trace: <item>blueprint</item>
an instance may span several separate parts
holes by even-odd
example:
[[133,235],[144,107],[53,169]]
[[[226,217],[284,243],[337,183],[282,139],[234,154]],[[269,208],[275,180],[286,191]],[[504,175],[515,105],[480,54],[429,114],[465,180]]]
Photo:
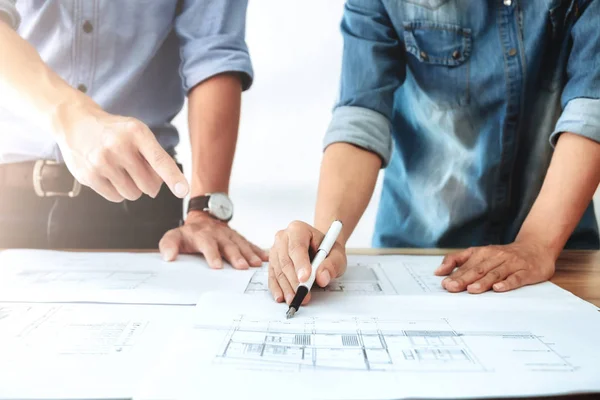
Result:
[[[424,295],[438,297],[474,297],[466,292],[460,293],[448,293],[441,285],[442,277],[433,274],[444,258],[440,256],[408,256],[404,255],[384,256],[352,256],[348,256],[348,266],[346,272],[342,277],[335,279],[325,288],[321,288],[316,285],[312,287],[313,297],[318,300],[332,296],[368,296],[401,295],[419,296]],[[539,284],[504,293],[489,292],[477,295],[477,297],[516,298],[560,298],[574,301],[578,300],[575,296],[550,282]],[[244,291],[247,294],[268,293],[268,265],[254,271]]]
[[236,271],[229,267],[223,270],[211,270],[202,257],[183,255],[176,262],[170,263],[164,262],[158,253],[85,253],[31,250],[11,250],[0,252],[0,301],[53,302],[84,302],[150,304],[194,305],[203,291],[220,289],[238,292],[243,292],[254,271]]
[[[398,294],[394,286],[385,273],[380,264],[376,262],[371,263],[367,262],[358,262],[348,265],[346,272],[343,276],[337,279],[333,279],[327,287],[323,288],[313,285],[312,292],[316,294],[320,292],[344,294],[347,295],[389,295]],[[244,292],[247,294],[255,294],[268,292],[268,264],[254,272]]]
[[84,304],[46,304],[2,303],[0,308],[0,369],[3,378],[0,387],[0,398],[100,398],[121,398],[132,396],[136,385],[159,354],[159,350],[180,327],[194,307]]
[[[546,395],[585,391],[600,391],[600,373],[596,364],[600,354],[597,336],[600,326],[600,317],[596,310],[574,303],[531,301],[527,307],[519,308],[520,300],[481,298],[477,306],[468,298],[441,299],[437,297],[370,296],[330,298],[328,304],[302,308],[290,321],[283,318],[286,308],[260,296],[226,296],[211,293],[205,295],[197,307],[193,325],[181,332],[163,354],[163,359],[138,391],[139,399],[218,397],[277,398],[286,392],[286,398],[355,399],[375,399],[425,397],[443,398]],[[311,383],[301,394],[290,390],[299,380]],[[227,384],[232,375],[236,377],[236,386]],[[169,372],[178,365],[177,373]],[[344,381],[343,385],[331,383]]]

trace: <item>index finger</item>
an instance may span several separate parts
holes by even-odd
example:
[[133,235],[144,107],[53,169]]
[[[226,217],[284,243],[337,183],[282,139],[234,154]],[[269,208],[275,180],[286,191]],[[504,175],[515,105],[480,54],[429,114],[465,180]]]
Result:
[[309,255],[309,249],[312,237],[310,230],[306,229],[296,229],[290,228],[288,231],[288,254],[293,263],[299,282],[306,282],[311,274],[311,263]]
[[449,275],[456,267],[461,265],[468,261],[473,254],[475,250],[474,248],[468,248],[468,249],[450,254],[446,255],[443,260],[441,265],[433,273],[438,276]]
[[152,133],[146,128],[145,138],[139,144],[139,153],[145,158],[152,168],[168,186],[175,196],[183,198],[189,193],[189,185],[185,177],[178,167],[175,161],[160,145]]

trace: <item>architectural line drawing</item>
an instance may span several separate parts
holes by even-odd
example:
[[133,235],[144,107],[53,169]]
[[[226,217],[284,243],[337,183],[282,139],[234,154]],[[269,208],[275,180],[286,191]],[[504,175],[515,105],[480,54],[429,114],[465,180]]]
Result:
[[445,278],[434,275],[431,270],[425,270],[417,265],[411,265],[411,263],[405,261],[401,264],[407,272],[413,279],[423,292],[442,293],[446,293],[445,289],[441,285],[441,281]]
[[[276,369],[284,371],[339,370],[394,372],[493,372],[507,365],[526,371],[547,371],[572,372],[576,368],[541,338],[530,332],[488,331],[456,331],[446,319],[405,321],[399,320],[383,320],[375,318],[357,318],[341,320],[326,320],[314,318],[298,323],[252,319],[242,315],[235,319],[227,331],[221,348],[213,362],[220,364],[230,364],[249,369]],[[502,353],[503,361],[489,354],[489,350]],[[224,329],[213,327],[196,327],[200,329]]]
[[50,283],[57,284],[66,288],[70,288],[84,290],[86,286],[90,286],[95,289],[112,290],[132,290],[137,289],[156,277],[156,273],[149,271],[130,271],[108,270],[81,270],[51,271],[53,270],[29,270],[18,273],[18,277],[22,285],[38,285],[43,286]]
[[[391,295],[398,294],[392,283],[379,263],[368,264],[356,263],[348,266],[346,273],[340,279],[334,279],[326,288],[321,288],[316,285],[313,286],[312,292],[345,293],[355,295]],[[255,272],[249,282],[245,290],[246,294],[264,293],[268,291],[268,272],[267,267],[263,267]]]

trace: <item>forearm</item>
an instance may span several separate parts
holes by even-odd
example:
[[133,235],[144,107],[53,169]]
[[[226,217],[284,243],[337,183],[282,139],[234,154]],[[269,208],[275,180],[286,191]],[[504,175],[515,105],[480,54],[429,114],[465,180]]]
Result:
[[0,20],[0,105],[15,114],[33,122],[43,129],[56,133],[61,130],[57,122],[57,116],[63,113],[65,109],[77,104],[96,105],[89,97],[71,87],[45,64],[35,49],[28,42],[23,39],[5,23]]
[[322,232],[326,232],[332,221],[338,219],[345,225],[339,240],[344,245],[354,230],[371,199],[382,163],[378,155],[347,143],[334,143],[327,148],[323,157],[315,218],[315,227]]
[[231,172],[237,140],[239,124],[242,88],[240,78],[235,74],[222,74],[214,77],[202,83],[191,90],[189,96],[189,125],[192,154],[192,169],[191,192],[192,197],[214,192],[221,192],[228,193]]
[[559,139],[549,168],[540,193],[522,227],[516,241],[532,241],[540,244],[547,248],[556,260],[592,199],[600,181],[600,144],[581,136],[570,133],[563,133]]

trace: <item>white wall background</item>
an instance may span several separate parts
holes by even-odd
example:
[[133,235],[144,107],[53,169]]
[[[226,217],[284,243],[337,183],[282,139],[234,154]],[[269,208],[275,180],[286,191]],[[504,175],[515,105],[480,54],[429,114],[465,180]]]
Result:
[[[247,21],[247,39],[255,71],[255,81],[252,89],[244,94],[240,134],[232,178],[231,195],[236,207],[232,226],[257,244],[266,247],[272,244],[275,233],[296,219],[312,222],[313,218],[322,149],[321,142],[328,125],[337,94],[341,61],[342,39],[339,30],[344,0],[304,0],[295,2],[276,0],[255,0],[249,2]],[[373,201],[348,245],[355,247],[370,247],[378,195],[374,195]],[[189,174],[189,140],[187,126],[187,110],[185,109],[174,121],[181,134],[182,142],[178,149],[179,159]]]
[[[293,1],[271,0],[250,0],[247,19],[247,39],[255,70],[255,81],[251,90],[244,94],[239,143],[232,177],[231,194],[237,211],[231,225],[257,244],[266,247],[271,246],[275,233],[296,219],[312,222],[313,218],[322,148],[321,142],[329,122],[331,111],[336,99],[341,61],[342,39],[339,30],[344,0],[309,0]],[[381,184],[381,176],[372,201],[349,243],[349,247],[370,247],[370,243]],[[187,124],[187,108],[174,120],[181,134],[182,142],[178,149],[179,157],[189,175],[190,169],[189,156],[190,152]]]

